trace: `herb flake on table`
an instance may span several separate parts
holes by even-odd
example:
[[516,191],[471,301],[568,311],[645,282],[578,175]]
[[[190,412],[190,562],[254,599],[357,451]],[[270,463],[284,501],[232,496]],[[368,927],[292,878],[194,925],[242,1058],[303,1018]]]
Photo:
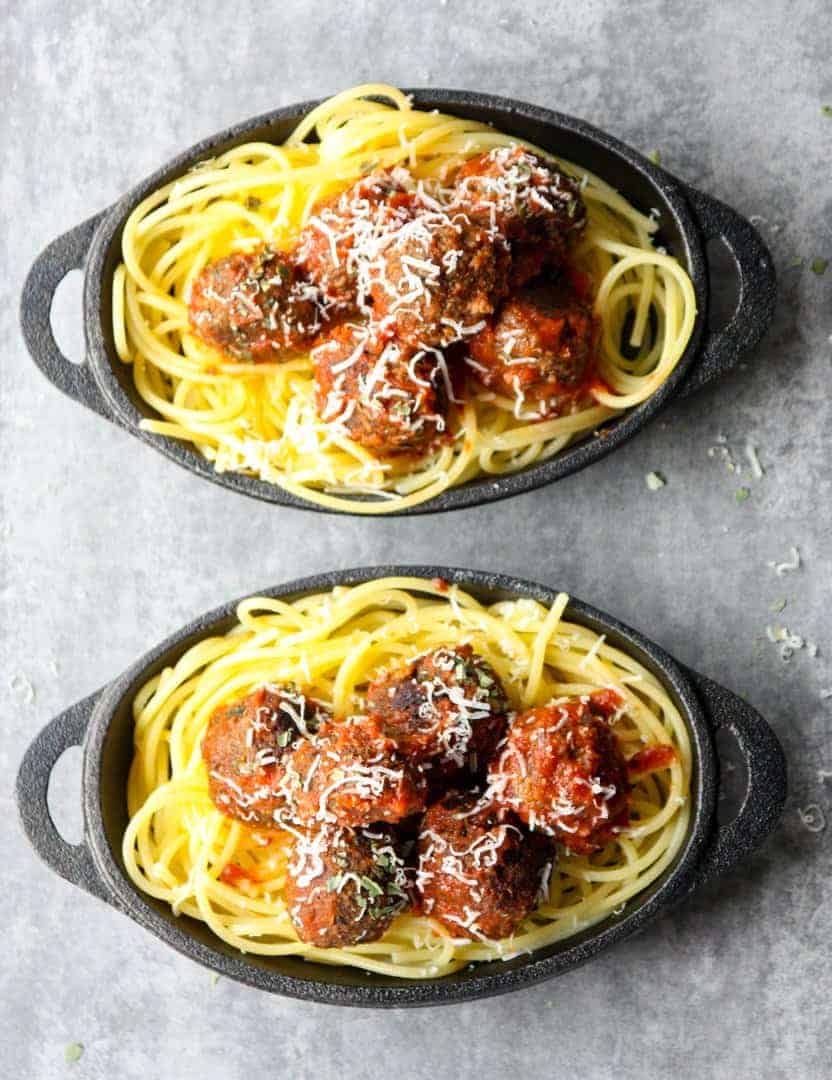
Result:
[[78,1062],[83,1055],[84,1049],[83,1043],[75,1042],[70,1042],[65,1047],[64,1052],[64,1056],[66,1063],[71,1064]]

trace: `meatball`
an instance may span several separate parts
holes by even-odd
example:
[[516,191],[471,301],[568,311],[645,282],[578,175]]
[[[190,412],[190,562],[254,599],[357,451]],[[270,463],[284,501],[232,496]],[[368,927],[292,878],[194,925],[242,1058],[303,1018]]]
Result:
[[266,246],[257,252],[231,255],[209,263],[194,282],[189,299],[189,318],[194,334],[233,360],[258,363],[279,361],[289,354],[307,348],[329,318],[330,306],[316,287],[300,278],[295,267],[287,257]]
[[384,329],[393,328],[400,341],[416,347],[442,346],[475,333],[485,316],[493,313],[500,299],[507,294],[510,256],[506,241],[483,228],[469,224],[462,215],[452,217],[444,211],[426,211],[399,230],[383,254],[379,269],[375,271],[371,289],[374,317]]
[[512,292],[522,287],[541,275],[546,268],[549,261],[546,248],[538,243],[513,243],[512,249],[511,267],[509,277],[509,285]]
[[418,840],[418,867],[416,886],[422,912],[438,920],[456,937],[497,940],[511,936],[533,908],[548,884],[554,857],[552,843],[541,835],[529,835],[515,824],[505,820],[487,799],[478,799],[476,794],[451,792],[427,810],[423,820]]
[[335,823],[354,828],[379,822],[394,823],[423,810],[426,802],[426,783],[420,769],[401,755],[393,741],[386,737],[377,721],[367,717],[354,717],[344,721],[323,725],[315,741],[298,742],[286,762],[285,779],[282,787],[290,806],[289,815],[296,821],[309,828]]
[[309,280],[317,284],[330,300],[344,309],[357,308],[366,311],[368,294],[370,266],[398,229],[412,218],[417,209],[416,197],[404,187],[411,182],[405,170],[382,171],[367,175],[338,196],[323,203],[309,219],[301,233],[296,254],[297,263]]
[[607,720],[620,706],[618,695],[608,690],[579,698],[557,699],[543,707],[530,709],[514,716],[503,751],[489,773],[490,790],[497,803],[515,813],[529,827],[554,837],[570,851],[587,854],[601,849],[629,822],[629,789],[627,765],[617,738]]
[[289,749],[302,738],[313,735],[329,716],[326,706],[305,697],[293,686],[267,686],[258,689],[242,699],[219,707],[211,716],[201,746],[202,755],[208,770],[209,792],[214,803],[223,813],[251,825],[275,826],[275,813],[286,803],[279,789]]
[[382,456],[404,453],[423,453],[433,446],[445,430],[448,392],[440,375],[445,371],[443,358],[437,351],[406,348],[395,342],[381,340],[366,327],[345,323],[314,351],[317,412],[323,420],[343,430],[351,439]]
[[596,328],[590,305],[569,285],[562,283],[519,290],[505,302],[494,319],[469,342],[470,358],[469,365],[476,379],[489,388],[515,399],[515,414],[522,419],[542,419],[564,413],[577,401],[588,396],[587,383],[592,371]]
[[463,769],[475,772],[488,761],[504,731],[508,704],[504,689],[490,664],[467,644],[456,647],[441,647],[412,660],[404,666],[383,674],[369,685],[367,699],[368,712],[379,720],[386,735],[393,739],[406,757],[432,767],[427,775],[432,781],[436,770],[446,779]]
[[301,940],[323,948],[342,947],[375,940],[381,937],[395,916],[408,905],[404,864],[390,832],[381,828],[355,830],[341,827],[325,827],[310,834],[297,836],[287,868],[285,897],[290,917]]
[[543,244],[551,257],[560,258],[586,225],[586,209],[577,184],[551,163],[522,147],[499,147],[469,160],[458,171],[455,182],[455,204],[474,222],[492,227],[513,242]]

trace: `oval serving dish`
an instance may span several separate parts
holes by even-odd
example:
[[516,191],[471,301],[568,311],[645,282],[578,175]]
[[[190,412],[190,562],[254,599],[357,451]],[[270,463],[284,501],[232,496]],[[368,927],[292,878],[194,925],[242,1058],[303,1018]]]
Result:
[[[359,970],[308,963],[296,957],[270,958],[240,953],[214,935],[206,925],[186,916],[175,916],[169,906],[139,891],[127,875],[120,852],[128,818],[126,798],[127,776],[133,754],[133,697],[146,680],[176,661],[190,647],[207,636],[225,633],[235,622],[236,600],[200,617],[156,647],[106,687],[54,718],[32,742],[21,764],[17,782],[17,800],[23,827],[38,855],[58,874],[117,908],[174,948],[222,975],[269,992],[326,1003],[372,1007],[435,1005],[486,997],[527,986],[575,968],[665,913],[704,881],[744,860],[774,827],[786,798],[786,767],[779,741],[762,717],[738,697],[697,673],[684,669],[653,642],[601,612],[573,598],[565,616],[591,629],[647,667],[664,685],[688,726],[693,752],[690,829],[674,861],[659,878],[603,922],[529,955],[473,966],[439,979],[408,982]],[[462,586],[484,604],[527,596],[551,606],[557,594],[554,589],[519,579],[460,569],[397,566],[345,570],[302,579],[257,594],[288,599],[387,576],[440,577]],[[49,815],[46,796],[51,771],[63,751],[74,744],[84,748],[82,794],[85,836],[75,847],[61,839]],[[733,733],[748,772],[748,787],[735,819],[719,826],[715,811],[721,783],[713,736],[721,727]]]
[[[409,90],[417,108],[439,110],[492,125],[505,133],[525,139],[601,176],[642,212],[658,211],[660,223],[659,243],[678,259],[692,280],[698,312],[690,341],[674,372],[648,400],[604,425],[600,435],[574,444],[552,458],[518,472],[476,479],[445,491],[428,502],[397,512],[411,514],[456,509],[496,500],[541,487],[593,463],[629,439],[674,397],[689,393],[731,367],[742,352],[757,344],[772,318],[777,284],[770,254],[752,224],[724,204],[676,179],[618,140],[580,120],[542,108],[490,95],[450,90]],[[264,501],[318,511],[326,509],[256,477],[233,472],[219,473],[192,445],[142,430],[139,423],[153,415],[133,386],[131,369],[117,359],[112,332],[112,279],[121,257],[121,231],[132,210],[149,194],[183,174],[196,163],[249,141],[283,142],[301,120],[318,102],[303,102],[248,120],[198,143],[142,182],[114,205],[53,241],[32,265],[22,293],[21,314],[24,337],[35,363],[60,390],[120,425],[179,464],[213,482]],[[56,345],[50,322],[51,300],[62,278],[75,267],[85,269],[83,313],[87,355],[81,365],[70,362]],[[726,326],[715,332],[708,328],[710,280],[706,243],[720,237],[731,253],[738,282],[738,306]]]

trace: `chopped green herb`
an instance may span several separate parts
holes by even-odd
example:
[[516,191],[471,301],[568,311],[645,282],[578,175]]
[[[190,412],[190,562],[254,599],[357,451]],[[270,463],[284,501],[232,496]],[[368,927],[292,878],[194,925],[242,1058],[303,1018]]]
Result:
[[746,501],[750,497],[751,493],[750,489],[744,486],[737,489],[735,493],[735,498],[738,504]]
[[374,881],[366,875],[362,875],[360,879],[361,885],[369,894],[372,897],[377,897],[382,895],[384,891],[378,883]]
[[216,987],[220,977],[218,973],[212,973],[210,979],[212,988]]
[[816,257],[810,262],[810,267],[813,272],[818,275],[823,275],[825,272],[829,264],[829,260],[822,257]]
[[327,892],[332,892],[337,891],[342,882],[343,878],[343,874],[335,874],[328,879],[326,885]]
[[279,747],[284,748],[288,746],[291,740],[291,732],[289,729],[285,729],[278,734],[277,741]]
[[661,155],[659,150],[654,148],[649,151],[647,155],[648,159],[653,163],[657,165],[661,165]]
[[804,258],[794,253],[789,259],[787,263],[787,269],[794,269],[801,268],[804,264]]
[[645,478],[647,487],[651,491],[657,491],[666,485],[666,479],[661,473],[654,471],[647,474]]
[[778,614],[784,610],[787,605],[787,600],[784,598],[779,598],[770,605],[770,611],[775,614]]
[[66,1045],[64,1052],[65,1061],[70,1064],[75,1063],[81,1059],[84,1051],[84,1045],[78,1042],[72,1042]]
[[401,909],[401,902],[397,901],[397,902],[374,908],[371,914],[374,918],[379,919],[384,918],[388,916],[397,914]]
[[821,106],[821,114],[827,117],[832,117],[832,105],[825,104]]

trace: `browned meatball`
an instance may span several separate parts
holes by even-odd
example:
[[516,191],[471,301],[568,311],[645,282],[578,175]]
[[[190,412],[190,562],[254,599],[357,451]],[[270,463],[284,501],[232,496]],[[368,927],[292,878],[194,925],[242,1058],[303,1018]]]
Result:
[[629,788],[627,765],[617,738],[607,719],[621,707],[621,700],[614,691],[601,691],[579,698],[556,700],[543,707],[530,709],[515,716],[510,726],[504,749],[489,773],[490,790],[497,803],[513,812],[532,829],[556,837],[564,847],[577,853],[590,853],[601,849],[629,822]]
[[471,335],[507,292],[511,256],[503,238],[466,221],[463,215],[452,217],[444,211],[424,211],[398,231],[384,253],[372,285],[373,316],[383,328],[393,328],[399,340],[415,347],[440,346]]
[[329,299],[344,309],[355,308],[366,311],[369,288],[370,264],[375,260],[396,230],[412,218],[417,208],[416,199],[403,186],[404,176],[382,170],[364,177],[338,196],[321,204],[307,222],[301,234],[296,255],[298,265],[309,280],[315,282]]
[[513,292],[537,278],[541,276],[550,260],[545,246],[539,243],[513,243],[510,275],[509,279],[510,291]]
[[209,792],[217,808],[227,815],[251,825],[275,826],[275,812],[286,804],[279,789],[289,748],[302,737],[313,735],[329,716],[326,706],[305,697],[294,686],[263,686],[242,699],[220,707],[211,716],[201,745],[202,755],[208,770]]
[[420,769],[400,754],[394,742],[385,736],[377,722],[369,717],[354,717],[341,722],[323,725],[316,740],[299,742],[285,760],[285,776],[282,788],[289,804],[291,817],[309,829],[335,823],[354,828],[379,822],[395,823],[424,809],[426,798],[426,783]]
[[233,360],[251,362],[272,362],[281,360],[288,354],[306,349],[328,320],[330,306],[317,287],[300,279],[291,260],[267,246],[251,254],[234,254],[209,263],[202,271],[194,283],[189,300],[189,318],[194,334]]
[[366,327],[345,323],[314,351],[317,410],[322,419],[340,428],[353,440],[382,456],[404,453],[423,453],[434,445],[446,430],[447,393],[442,375],[444,361],[438,352],[406,348],[393,341],[381,340]]
[[453,792],[429,808],[423,820],[418,840],[418,869],[416,882],[422,913],[438,920],[457,938],[497,940],[511,936],[534,907],[548,883],[554,858],[551,842],[538,835],[528,835],[515,824],[502,818],[493,805],[471,793]]
[[368,712],[379,720],[385,733],[394,740],[405,756],[424,765],[430,782],[437,771],[445,779],[464,769],[475,772],[488,761],[504,731],[508,701],[498,677],[489,663],[467,644],[456,647],[441,647],[416,658],[403,666],[382,675],[369,685],[367,697]]
[[514,242],[544,244],[551,256],[560,257],[586,225],[586,209],[577,184],[556,167],[539,156],[518,146],[498,148],[469,160],[457,171],[455,203],[472,221],[492,227]]
[[515,413],[522,419],[541,419],[562,414],[578,401],[588,398],[588,383],[592,375],[596,328],[590,305],[566,283],[523,289],[506,300],[495,317],[469,342],[470,360],[468,365],[476,379],[489,388],[515,399]]
[[301,940],[323,948],[342,947],[375,940],[381,937],[395,916],[408,906],[405,868],[391,833],[379,827],[355,830],[341,827],[325,827],[314,832],[297,836],[287,868],[285,897],[290,917]]

